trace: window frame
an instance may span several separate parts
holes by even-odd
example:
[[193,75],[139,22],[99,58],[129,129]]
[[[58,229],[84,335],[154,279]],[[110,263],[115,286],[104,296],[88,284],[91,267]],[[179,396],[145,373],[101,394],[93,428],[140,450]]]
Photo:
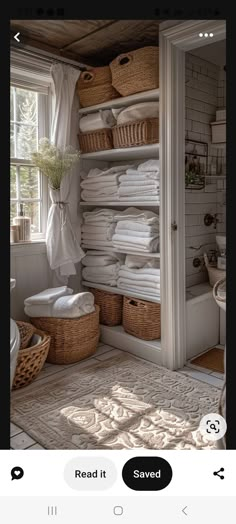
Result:
[[[45,74],[45,65],[42,72],[41,60],[37,64],[37,59],[27,60],[27,65],[25,64],[24,57],[18,53],[17,60],[13,59],[13,66],[11,63],[11,75],[10,86],[18,87],[24,89],[38,92],[38,140],[43,137],[51,138],[52,106],[52,80],[50,74],[50,68],[48,67]],[[41,178],[40,189],[41,213],[41,233],[32,233],[31,236],[32,241],[45,241],[47,221],[49,209],[49,201],[48,182],[47,178],[40,172],[40,180]],[[34,164],[30,160],[14,158],[10,157],[10,165],[23,166],[30,166],[34,167]],[[15,202],[11,198],[9,202]],[[32,71],[30,71],[30,67],[32,67]],[[21,64],[21,58],[23,59]]]

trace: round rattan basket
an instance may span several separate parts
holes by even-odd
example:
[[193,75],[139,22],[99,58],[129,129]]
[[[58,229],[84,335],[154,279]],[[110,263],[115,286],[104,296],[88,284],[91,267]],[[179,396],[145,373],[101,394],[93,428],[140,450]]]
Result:
[[122,324],[122,316],[123,296],[116,294],[97,289],[91,288],[90,290],[94,296],[95,302],[100,308],[100,323],[104,325],[110,326],[114,326]]
[[161,336],[161,308],[160,304],[153,303],[146,301],[129,297],[124,296],[123,301],[123,326],[125,331],[130,334],[138,338],[145,340],[150,340],[159,339]]
[[36,377],[40,372],[46,360],[48,353],[50,345],[50,336],[40,330],[33,328],[33,333],[38,335],[42,338],[41,342],[33,346],[28,347],[24,349],[19,350],[17,362],[16,370],[13,383],[13,389],[17,389],[30,384]]
[[27,348],[29,342],[35,330],[31,323],[20,321],[16,321],[16,323],[18,327],[20,335],[20,348],[18,349],[22,349]]
[[47,362],[58,364],[68,364],[77,362],[90,356],[95,353],[99,339],[99,306],[95,305],[95,311],[79,318],[69,319],[59,318],[43,317],[31,318],[31,322],[38,328],[48,333],[51,337],[50,349],[47,358]]
[[159,118],[149,118],[151,119],[140,120],[118,125],[113,127],[112,130],[114,148],[132,147],[150,144],[157,143],[159,142]]
[[147,46],[130,52],[121,54],[117,57],[109,64],[110,66],[112,77],[112,84],[117,91],[123,96],[127,96],[136,93],[154,89],[159,87],[159,48],[155,46]]
[[106,102],[115,98],[119,97],[119,93],[116,90],[112,85],[112,79],[111,72],[109,66],[104,66],[91,69],[91,70],[82,72],[79,78],[77,85],[80,103],[81,107],[86,107]]

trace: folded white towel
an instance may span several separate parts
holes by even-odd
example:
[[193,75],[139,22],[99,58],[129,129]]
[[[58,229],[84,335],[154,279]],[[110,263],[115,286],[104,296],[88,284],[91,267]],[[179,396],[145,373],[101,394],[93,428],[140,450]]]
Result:
[[[97,268],[101,266],[103,267],[111,265],[117,263],[117,257],[114,256],[109,254],[98,256],[93,255],[89,255],[87,254],[82,260],[82,264],[87,267],[93,267]],[[87,252],[90,253],[90,252],[91,251]]]
[[160,205],[160,199],[159,195],[144,195],[140,194],[142,195],[137,195],[133,196],[129,195],[123,196],[119,196],[119,200],[123,202],[135,202],[139,204],[140,206],[140,203],[148,202],[152,201],[155,205]]
[[150,268],[159,268],[160,266],[160,260],[158,259],[147,257],[143,257],[132,255],[126,255],[125,259],[125,263],[126,271],[128,268],[133,269],[137,269],[141,268],[145,269]]
[[83,201],[87,201],[89,202],[90,200],[96,203],[97,202],[101,201],[108,202],[120,200],[119,199],[117,191],[110,194],[106,193],[103,194],[95,192],[94,193],[86,190],[83,190],[81,193],[81,197]]
[[124,230],[122,229],[128,230],[142,232],[147,232],[152,233],[159,232],[159,224],[157,223],[152,224],[154,225],[149,225],[134,221],[130,220],[123,220],[118,222],[115,228],[115,232],[119,233],[119,230]]
[[126,186],[120,185],[118,192],[119,196],[122,196],[127,195],[133,197],[137,195],[143,195],[147,196],[148,194],[151,195],[160,195],[160,191],[158,187],[154,185],[146,186]]
[[98,268],[101,269],[107,269],[106,273],[103,272],[91,271],[94,268],[90,267],[84,267],[82,271],[82,275],[83,279],[89,282],[99,283],[103,284],[107,284],[112,286],[116,286],[116,284],[118,276],[119,268],[118,270],[116,266],[114,269],[112,264],[111,266],[107,266],[104,268]]
[[58,318],[78,318],[87,314],[91,313],[95,311],[94,302],[94,297],[92,293],[88,292],[84,292],[69,296],[65,296],[58,299],[56,301],[52,306],[52,316]]
[[113,234],[109,235],[102,233],[100,234],[95,232],[93,233],[89,233],[85,232],[87,233],[82,233],[82,238],[83,242],[86,242],[88,240],[98,240],[103,241],[112,240],[112,238]]
[[120,269],[120,264],[121,263],[117,262],[112,264],[104,266],[97,266],[99,267],[92,266],[83,268],[83,275],[88,275],[93,276],[96,278],[98,276],[110,276],[117,277]]
[[85,241],[83,243],[84,246],[85,244],[92,249],[93,247],[95,248],[96,246],[107,247],[113,247],[113,242],[108,240],[101,240],[85,239]]
[[[153,238],[154,234],[153,232],[148,232],[131,230],[127,229],[118,229],[116,233],[123,236],[124,235],[128,237],[132,237],[149,238]],[[113,235],[114,237],[114,234]],[[128,239],[127,240],[128,242]]]
[[[146,283],[149,287],[149,284],[154,286],[155,288],[155,283],[160,284],[160,274],[156,274],[150,273],[152,274],[142,273],[137,273],[138,269],[137,271],[136,269],[136,273],[132,273],[130,269],[130,271],[123,270],[125,269],[120,269],[119,272],[119,278],[123,277],[132,281],[139,282],[138,286],[139,285],[146,285]],[[151,270],[154,271],[154,269]]]
[[120,281],[126,285],[129,286],[137,286],[141,288],[145,287],[147,289],[155,289],[160,290],[160,281],[157,282],[145,280],[145,281],[140,280],[136,279],[126,278],[128,277],[119,276],[119,281]]
[[33,296],[29,297],[24,300],[24,304],[25,306],[34,305],[44,305],[53,303],[56,299],[62,296],[69,295],[73,293],[73,289],[66,287],[68,286],[62,286],[60,287],[47,289]]
[[83,132],[87,132],[100,129],[106,128],[110,128],[116,124],[116,120],[111,110],[109,109],[107,110],[100,111],[93,113],[89,114],[81,117],[79,123],[80,131]]
[[102,223],[100,222],[105,222],[107,223],[116,221],[114,218],[117,212],[116,210],[102,208],[96,208],[96,209],[90,212],[84,212],[83,215],[84,223],[88,224],[90,223],[94,223],[97,225]]
[[[149,267],[129,268],[126,264],[122,264],[120,268],[120,271],[124,271],[128,274],[133,275],[144,275],[144,279],[146,275],[152,276],[150,275],[153,275],[159,277],[160,277],[160,267],[155,266]],[[133,258],[139,258],[132,255],[127,255],[126,258],[128,257]],[[155,259],[146,259],[146,257],[141,257],[147,260],[154,260],[155,262]]]
[[130,178],[131,179],[145,180],[146,179],[158,179],[160,178],[160,174],[158,170],[156,171],[139,171],[141,170],[130,168],[132,169],[127,169],[127,170],[125,175],[121,174],[120,176],[122,177],[125,176]]
[[117,287],[124,290],[132,292],[133,291],[137,293],[138,293],[152,297],[160,297],[160,289],[156,289],[142,286],[128,284],[123,281],[121,278],[117,280]]
[[93,224],[83,224],[81,228],[81,230],[82,232],[93,233],[93,232],[98,233],[105,233],[112,234],[115,230],[116,225],[117,224],[113,223],[107,225],[104,221],[104,225],[97,224],[99,225]]
[[158,118],[159,114],[159,102],[152,101],[150,102],[144,102],[132,105],[127,107],[117,115],[117,125],[123,124],[137,120],[140,120],[148,118]]
[[52,310],[53,302],[49,304],[45,304],[25,305],[24,310],[25,314],[29,317],[33,317],[31,318],[38,317],[51,317],[52,315]]
[[149,171],[147,172],[154,171],[159,171],[160,167],[160,160],[158,159],[151,159],[139,164],[139,165],[137,169],[142,172],[145,171]]
[[100,179],[89,179],[89,181],[85,180],[81,182],[81,188],[84,189],[91,190],[95,190],[96,188],[100,189],[106,187],[112,187],[117,188],[118,186],[119,185],[117,180],[104,180],[104,178],[103,176],[101,182]]
[[120,183],[120,187],[124,187],[127,186],[131,187],[136,186],[141,187],[139,186],[146,187],[152,186],[156,187],[160,187],[160,183],[159,180],[155,179],[138,180],[137,178],[132,180],[129,179],[129,178],[121,180]]
[[99,168],[91,168],[87,175],[88,178],[93,177],[98,177],[106,175],[113,175],[111,174],[126,172],[127,169],[135,166],[127,165],[117,165],[110,168],[99,169]]
[[141,210],[137,208],[133,207],[128,208],[122,212],[117,212],[119,211],[114,212],[114,219],[115,221],[128,220],[134,220],[145,224],[149,224],[149,225],[159,221],[159,217],[154,212],[147,210]]

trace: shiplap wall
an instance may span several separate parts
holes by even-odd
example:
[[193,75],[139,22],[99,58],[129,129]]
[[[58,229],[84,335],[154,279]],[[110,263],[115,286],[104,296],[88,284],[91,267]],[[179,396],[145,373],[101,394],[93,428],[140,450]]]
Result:
[[[186,257],[186,286],[189,287],[208,280],[207,272],[204,266],[203,253],[216,248],[215,238],[216,232],[225,232],[225,188],[226,180],[219,178],[206,179],[205,189],[199,190],[193,190],[187,189],[185,193]],[[215,121],[217,108],[223,108],[225,103],[225,76],[219,67],[187,52],[186,57],[186,96],[185,100],[186,138],[208,143],[208,172],[211,165],[222,165],[222,176],[225,162],[225,155],[224,148],[219,148],[211,144],[211,122]],[[207,213],[213,214],[218,213],[219,222],[215,230],[214,225],[204,226],[204,215]],[[196,268],[192,265],[194,257],[200,257],[202,266]]]

